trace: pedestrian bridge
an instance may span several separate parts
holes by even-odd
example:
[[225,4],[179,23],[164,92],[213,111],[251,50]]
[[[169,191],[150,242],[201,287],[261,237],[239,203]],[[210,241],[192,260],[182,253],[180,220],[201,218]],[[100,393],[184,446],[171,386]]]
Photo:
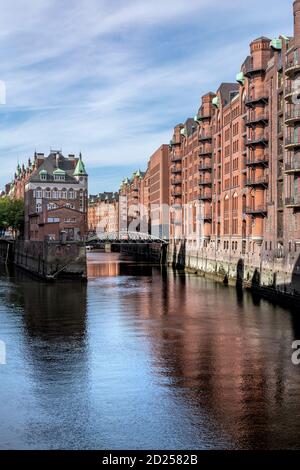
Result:
[[153,243],[168,244],[168,241],[159,238],[154,236],[147,233],[139,232],[133,232],[127,231],[129,232],[120,231],[122,232],[101,233],[95,234],[87,237],[86,244],[101,243],[126,244],[131,243]]

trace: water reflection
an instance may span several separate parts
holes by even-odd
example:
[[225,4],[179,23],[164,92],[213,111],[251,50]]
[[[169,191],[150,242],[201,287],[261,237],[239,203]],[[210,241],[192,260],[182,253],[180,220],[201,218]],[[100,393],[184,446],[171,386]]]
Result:
[[135,262],[116,254],[91,254],[89,258],[89,284],[71,283],[44,284],[15,273],[0,273],[0,337],[8,344],[9,364],[0,369],[1,386],[0,400],[8,406],[0,409],[0,448],[219,448],[299,448],[300,434],[299,406],[300,402],[300,369],[291,364],[291,343],[300,337],[300,322],[296,314],[240,291],[193,276]]

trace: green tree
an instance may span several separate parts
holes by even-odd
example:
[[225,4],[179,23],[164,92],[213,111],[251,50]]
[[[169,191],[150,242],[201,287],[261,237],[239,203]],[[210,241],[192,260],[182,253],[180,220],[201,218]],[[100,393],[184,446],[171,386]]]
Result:
[[7,197],[2,197],[0,200],[0,231],[4,231],[10,228],[15,234],[19,233],[23,231],[24,223],[24,201],[17,199],[11,199]]

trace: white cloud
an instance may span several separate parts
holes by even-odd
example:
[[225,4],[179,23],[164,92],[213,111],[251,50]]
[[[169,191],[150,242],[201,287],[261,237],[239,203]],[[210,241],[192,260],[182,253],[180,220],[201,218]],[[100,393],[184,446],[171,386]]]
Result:
[[266,10],[273,4],[267,15],[257,15],[262,2],[257,0],[251,2],[208,0],[84,0],[63,1],[53,0],[13,0],[6,2],[0,1],[0,44],[1,78],[7,84],[7,107],[0,107],[0,164],[5,162],[5,170],[1,170],[0,181],[2,185],[13,172],[17,159],[24,160],[36,149],[47,152],[50,146],[62,148],[67,153],[83,150],[87,164],[95,166],[131,163],[143,165],[147,158],[160,144],[169,140],[173,125],[196,112],[201,94],[217,87],[221,80],[232,80],[248,51],[248,41],[258,33],[251,30],[257,25],[260,29],[262,17],[265,29],[258,34],[289,33],[292,20],[291,5],[287,7],[277,0],[265,0]]

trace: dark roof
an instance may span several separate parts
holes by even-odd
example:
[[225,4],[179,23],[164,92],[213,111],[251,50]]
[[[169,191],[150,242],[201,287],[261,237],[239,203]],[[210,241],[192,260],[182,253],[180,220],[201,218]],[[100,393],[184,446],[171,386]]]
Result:
[[226,106],[232,99],[235,94],[239,92],[239,88],[240,88],[238,83],[222,83],[219,88],[218,91],[220,94],[223,105],[224,106]]
[[187,130],[187,134],[188,136],[192,135],[195,131],[197,127],[193,118],[188,118],[185,123],[185,126]]
[[[49,156],[45,158],[42,164],[34,171],[30,177],[30,182],[43,182],[40,177],[40,172],[44,170],[47,172],[47,182],[53,182],[54,178],[53,174],[55,170],[59,169],[65,171],[65,183],[77,183],[77,179],[73,176],[78,160],[77,158],[67,158],[63,156],[61,152],[56,152],[52,151]],[[57,165],[57,155],[59,155],[58,166]]]

